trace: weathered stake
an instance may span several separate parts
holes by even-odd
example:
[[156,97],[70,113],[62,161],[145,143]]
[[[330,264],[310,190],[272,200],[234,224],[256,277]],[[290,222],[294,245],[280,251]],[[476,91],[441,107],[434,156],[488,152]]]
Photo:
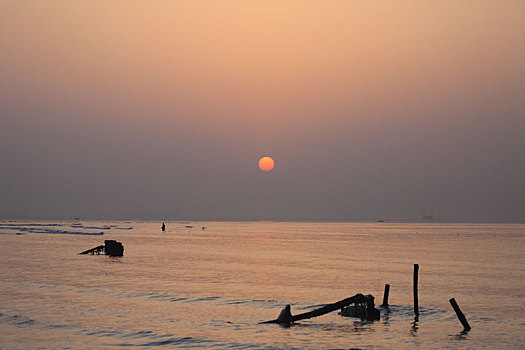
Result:
[[459,320],[462,324],[464,328],[465,331],[469,331],[472,329],[471,328],[467,321],[465,317],[454,298],[451,298],[449,301],[453,308]]
[[415,315],[419,315],[418,304],[418,276],[419,266],[418,264],[414,264],[413,283],[413,289],[414,307],[414,311]]
[[383,299],[382,306],[384,307],[388,307],[388,301],[390,285],[389,284],[385,284],[384,294]]

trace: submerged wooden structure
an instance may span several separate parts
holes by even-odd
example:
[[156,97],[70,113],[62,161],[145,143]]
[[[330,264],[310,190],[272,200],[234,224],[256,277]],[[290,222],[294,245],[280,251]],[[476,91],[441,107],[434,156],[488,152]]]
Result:
[[355,317],[370,321],[376,320],[380,320],[380,311],[375,308],[375,304],[373,295],[369,294],[369,295],[364,296],[365,300],[364,302],[354,302],[354,305],[350,305],[346,306],[341,309],[340,315],[350,317]]
[[318,309],[296,315],[292,315],[290,305],[286,305],[284,309],[280,313],[277,319],[266,321],[260,323],[275,323],[283,325],[288,325],[293,322],[320,316],[337,310],[342,310],[352,304],[361,305],[366,305],[366,310],[367,310],[365,318],[369,320],[376,320],[380,318],[379,310],[375,309],[374,304],[374,297],[370,295],[357,294],[353,296],[331,304],[328,304]]
[[105,244],[87,250],[80,253],[78,254],[85,254],[98,255],[103,254],[113,256],[123,256],[124,247],[123,247],[122,243],[115,240],[105,240]]
[[[282,325],[287,326],[296,321],[307,319],[323,315],[330,312],[340,309],[340,315],[350,317],[357,317],[362,319],[371,321],[380,319],[380,311],[375,308],[374,297],[370,295],[357,294],[353,296],[308,312],[303,313],[296,315],[292,315],[290,305],[286,305],[281,311],[278,317],[273,320],[262,322],[259,324],[276,323]],[[413,281],[413,288],[414,324],[419,320],[418,280],[419,264],[414,264]],[[471,327],[467,321],[465,316],[459,307],[455,299],[451,298],[449,301],[464,329],[462,333],[465,333],[471,330]],[[382,306],[382,308],[389,309],[389,305],[388,301],[390,289],[390,284],[385,284]]]

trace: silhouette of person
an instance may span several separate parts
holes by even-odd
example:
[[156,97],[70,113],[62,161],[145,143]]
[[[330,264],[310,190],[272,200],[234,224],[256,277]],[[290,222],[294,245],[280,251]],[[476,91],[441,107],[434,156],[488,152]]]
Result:
[[163,223],[161,228],[164,233],[166,228],[166,227],[164,223]]

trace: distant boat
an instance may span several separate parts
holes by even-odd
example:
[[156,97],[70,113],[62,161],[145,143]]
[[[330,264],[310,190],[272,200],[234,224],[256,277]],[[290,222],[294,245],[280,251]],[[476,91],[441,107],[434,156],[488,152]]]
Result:
[[380,223],[384,222],[384,220],[380,219],[378,219],[377,222]]
[[195,226],[187,225],[184,227],[188,228],[192,228]]
[[423,215],[423,221],[426,222],[433,222],[434,220],[434,216],[432,215]]

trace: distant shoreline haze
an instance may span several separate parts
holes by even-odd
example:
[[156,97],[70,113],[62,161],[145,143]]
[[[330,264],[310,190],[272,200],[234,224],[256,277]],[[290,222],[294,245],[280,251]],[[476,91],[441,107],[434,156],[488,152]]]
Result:
[[244,219],[234,218],[230,219],[216,218],[175,218],[171,217],[157,218],[131,218],[127,217],[119,218],[66,218],[18,217],[12,217],[8,218],[0,218],[0,221],[40,221],[44,222],[61,221],[81,222],[84,221],[102,221],[106,222],[117,221],[144,221],[183,222],[266,222],[315,223],[366,223],[389,224],[402,224],[406,223],[423,224],[509,224],[524,224],[525,220],[521,221],[486,221],[464,220],[449,220],[437,219],[433,221],[423,220],[400,220],[378,219],[335,220],[297,219],[276,219],[260,218]]

